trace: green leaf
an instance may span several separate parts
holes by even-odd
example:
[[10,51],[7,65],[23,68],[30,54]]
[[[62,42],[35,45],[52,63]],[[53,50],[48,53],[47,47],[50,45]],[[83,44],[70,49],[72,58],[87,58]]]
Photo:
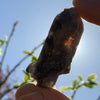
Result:
[[92,88],[93,88],[93,84],[89,83],[85,83],[83,84],[85,87]]
[[0,46],[2,46],[5,42],[5,41],[0,39]]
[[30,55],[32,53],[30,51],[26,50],[22,52],[25,52],[23,53]]
[[27,81],[31,82],[35,82],[36,80],[35,79],[30,77],[31,78]]
[[32,62],[34,62],[39,59],[35,56],[32,56]]
[[5,34],[4,39],[6,43],[7,40],[7,36]]
[[1,50],[2,50],[0,47],[0,57],[2,54]]
[[27,82],[29,79],[29,75],[26,74],[24,77],[24,82]]
[[60,87],[60,90],[63,91],[67,90],[72,89],[72,86],[68,86],[70,87]]
[[92,81],[90,80],[97,78],[97,76],[98,75],[94,74],[92,76],[91,74],[88,78],[88,81]]
[[2,54],[2,52],[0,52],[0,57]]
[[31,54],[34,55],[35,51],[32,51]]
[[24,69],[21,70],[25,73],[23,74],[29,75],[29,73],[24,70]]
[[81,75],[78,75],[79,80],[82,81],[83,79]]
[[16,84],[12,87],[14,88],[18,88],[22,85],[20,84]]
[[99,83],[95,81],[90,81],[91,84],[95,85],[99,85]]
[[74,80],[73,83],[73,88],[76,88],[77,86],[77,80]]

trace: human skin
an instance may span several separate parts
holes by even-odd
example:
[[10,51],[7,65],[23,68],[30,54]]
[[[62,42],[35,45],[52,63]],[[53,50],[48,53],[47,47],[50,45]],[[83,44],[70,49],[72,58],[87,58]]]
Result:
[[26,83],[28,84],[25,84],[19,88],[16,92],[15,96],[15,100],[71,100],[69,98],[62,93],[56,90],[57,89],[49,88],[45,88],[39,87],[31,83]]
[[77,10],[78,14],[79,12],[80,17],[81,17],[87,21],[97,25],[100,25],[100,0],[73,0],[73,4]]

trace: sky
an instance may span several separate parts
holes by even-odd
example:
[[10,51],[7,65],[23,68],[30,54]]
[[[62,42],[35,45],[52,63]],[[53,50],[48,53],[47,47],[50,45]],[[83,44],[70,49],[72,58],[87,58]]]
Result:
[[[10,0],[8,1],[4,0],[0,0],[0,38],[2,38],[6,35],[9,36],[14,22],[17,20],[19,21],[12,39],[10,45],[9,45],[6,57],[4,61],[3,68],[7,67],[5,66],[10,66],[10,69],[22,58],[26,55],[22,52],[25,50],[31,50],[45,39],[47,35],[54,18],[58,14],[66,8],[68,8],[73,7],[72,2],[72,0]],[[99,76],[96,80],[100,83],[100,51],[100,26],[95,25],[87,22],[83,19],[84,27],[84,31],[77,51],[73,59],[71,66],[71,70],[69,74],[65,75],[61,75],[57,81],[56,85],[55,86],[59,91],[59,87],[63,86],[67,86],[71,85],[73,80],[77,79],[77,75],[81,74],[83,76],[84,80],[91,74],[95,73]],[[100,86],[96,86],[92,89],[88,89],[84,87],[79,89],[76,95],[74,100],[97,100],[97,98],[100,94]],[[21,70],[21,69],[25,69],[31,61],[31,57],[26,60],[21,64],[11,76],[10,78],[13,79],[12,75],[16,75],[19,83],[23,78],[23,74]],[[70,90],[63,93],[69,97],[71,94]],[[41,48],[36,51],[35,55],[38,56],[41,50]],[[2,52],[4,51],[4,47],[3,45]],[[1,55],[0,58],[1,60]]]

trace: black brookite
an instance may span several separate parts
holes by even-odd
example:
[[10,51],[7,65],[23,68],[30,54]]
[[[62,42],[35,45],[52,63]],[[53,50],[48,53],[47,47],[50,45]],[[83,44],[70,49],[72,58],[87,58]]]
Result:
[[72,59],[75,53],[80,40],[81,36],[83,32],[83,24],[81,19],[78,15],[75,8],[71,8],[69,9],[64,9],[64,11],[57,15],[54,20],[47,37],[41,52],[39,57],[37,61],[33,63],[32,63],[27,67],[26,71],[30,73],[33,78],[37,80],[37,85],[42,87],[46,87],[50,88],[53,87],[57,79],[60,74],[64,74],[69,73],[70,69],[70,64],[71,66]]

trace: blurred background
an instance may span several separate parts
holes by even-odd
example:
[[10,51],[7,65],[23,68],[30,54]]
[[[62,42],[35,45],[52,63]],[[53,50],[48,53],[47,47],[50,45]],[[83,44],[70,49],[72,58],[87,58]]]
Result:
[[[11,0],[7,1],[5,0],[1,0],[0,3],[0,39],[3,39],[5,35],[6,36],[9,37],[13,24],[17,19],[19,22],[17,26],[8,48],[6,57],[4,61],[3,68],[4,71],[7,66],[11,69],[23,58],[26,54],[23,53],[24,50],[30,50],[30,51],[36,46],[42,42],[46,37],[53,21],[56,15],[58,14],[66,8],[68,8],[73,7],[72,2],[72,0],[23,0]],[[71,70],[69,74],[63,75],[60,76],[55,86],[59,91],[59,87],[64,86],[70,86],[75,78],[76,79],[77,79],[77,75],[81,74],[83,76],[84,80],[91,74],[92,74],[96,73],[98,76],[96,80],[100,83],[100,26],[95,25],[87,22],[83,19],[84,27],[84,32],[81,39],[80,43],[71,65]],[[100,94],[100,86],[95,86],[93,89],[81,88],[77,91],[76,95],[74,100],[97,100],[97,99]],[[22,63],[14,72],[9,78],[9,82],[13,85],[16,83],[20,83],[23,79],[24,75],[21,69],[26,69],[26,68],[30,62],[31,64],[31,59],[30,57]],[[36,49],[35,55],[38,57],[40,53],[42,47],[40,47],[37,51]],[[72,93],[70,91],[66,91],[63,93],[69,97]],[[2,53],[4,52],[4,48],[5,46],[6,45],[2,46]],[[1,100],[7,100],[6,96]],[[12,80],[16,80],[13,83]],[[0,55],[0,61],[1,59],[2,55],[1,57]]]

